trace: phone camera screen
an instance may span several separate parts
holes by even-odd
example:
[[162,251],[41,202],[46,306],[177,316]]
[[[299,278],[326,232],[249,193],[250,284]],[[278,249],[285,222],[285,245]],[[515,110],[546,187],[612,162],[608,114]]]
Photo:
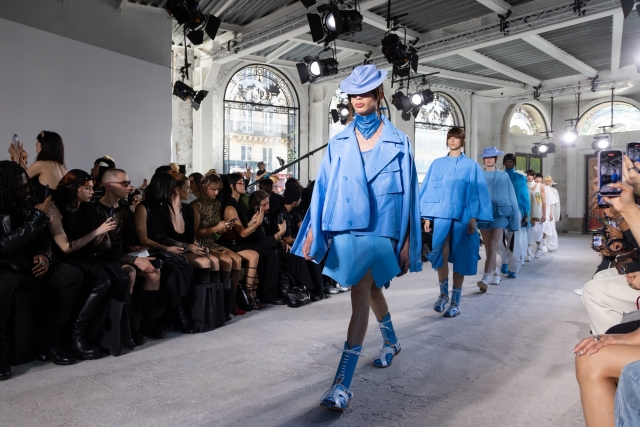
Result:
[[621,189],[611,188],[609,184],[620,182],[622,178],[621,170],[622,164],[622,159],[618,152],[612,151],[605,151],[600,153],[600,186],[601,184],[600,193],[605,194],[619,194]]
[[640,162],[640,143],[629,143],[628,145],[627,156],[634,162]]

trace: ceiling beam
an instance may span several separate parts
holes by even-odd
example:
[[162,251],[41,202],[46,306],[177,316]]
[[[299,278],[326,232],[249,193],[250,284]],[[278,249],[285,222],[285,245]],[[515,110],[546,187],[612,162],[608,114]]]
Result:
[[150,12],[154,13],[167,14],[167,12],[162,8],[144,5],[133,3],[129,3],[128,0],[121,0],[116,10],[121,13],[127,9],[132,10],[136,10]]
[[[363,15],[363,22],[380,29],[386,31],[388,29],[386,20],[385,18],[374,13],[366,10],[361,10],[361,14]],[[414,40],[422,36],[420,32],[407,28],[407,39]],[[403,35],[404,35],[404,30],[398,30],[397,33]]]
[[460,55],[476,63],[491,69],[499,73],[532,86],[537,86],[541,84],[541,80],[535,78],[512,68],[477,52],[473,51],[466,51],[458,53]]
[[[375,53],[380,53],[381,48],[380,47],[361,44],[351,42],[343,40],[338,39],[334,41],[337,49],[360,53],[367,53],[371,51]],[[303,35],[296,36],[294,40],[303,43],[313,45],[320,47],[322,46],[312,40],[312,36],[308,34],[301,34]]]
[[522,83],[515,82],[497,79],[488,77],[472,75],[470,74],[446,70],[425,66],[418,66],[418,73],[425,74],[437,72],[439,73],[434,77],[440,77],[480,84],[498,87],[508,87],[520,89],[524,89],[526,85]]
[[512,8],[506,1],[502,0],[475,0],[480,3],[486,7],[499,14],[505,14]]
[[613,15],[613,22],[612,45],[611,68],[612,73],[617,73],[620,67],[621,53],[622,42],[623,28],[624,16],[621,10]]
[[300,44],[296,41],[289,41],[284,44],[271,53],[266,57],[266,63],[269,64],[278,59],[283,55],[290,51]]
[[539,35],[528,35],[521,39],[543,52],[579,72],[587,76],[592,78],[598,75],[597,70],[571,55],[543,38]]
[[235,0],[225,0],[227,1],[221,3],[220,5],[216,5],[209,13],[214,15],[217,16],[221,15],[228,7],[232,5]]

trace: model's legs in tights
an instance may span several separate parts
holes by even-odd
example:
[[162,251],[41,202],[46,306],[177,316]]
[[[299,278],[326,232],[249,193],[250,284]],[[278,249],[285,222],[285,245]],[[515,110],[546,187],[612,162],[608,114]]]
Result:
[[[374,285],[370,269],[359,282],[351,288],[351,296],[352,314],[347,335],[347,340],[351,347],[356,346],[361,346],[365,336],[368,324],[369,312],[370,307],[374,309],[374,313],[378,316],[377,311],[385,309],[388,312],[386,301],[382,295],[382,291],[375,294],[376,302],[376,308],[373,307],[371,290]],[[384,317],[385,311],[380,318]]]

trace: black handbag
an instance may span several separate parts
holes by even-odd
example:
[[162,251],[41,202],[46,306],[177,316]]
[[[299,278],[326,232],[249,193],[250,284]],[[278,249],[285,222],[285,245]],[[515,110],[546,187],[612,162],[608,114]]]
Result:
[[191,317],[195,328],[200,332],[207,332],[216,328],[216,315],[217,299],[216,284],[212,283],[203,283],[195,286],[195,299],[191,311]]
[[111,355],[118,356],[128,353],[134,349],[134,345],[131,333],[130,319],[126,303],[115,299],[111,299],[108,317],[104,325],[104,332],[100,339],[100,346],[108,350]]

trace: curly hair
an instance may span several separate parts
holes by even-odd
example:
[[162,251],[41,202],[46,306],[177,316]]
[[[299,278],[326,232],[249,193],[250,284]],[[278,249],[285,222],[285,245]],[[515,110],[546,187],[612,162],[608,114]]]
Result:
[[[25,190],[22,181],[22,177],[27,175],[26,174],[25,170],[15,162],[7,160],[0,161],[0,206],[6,207],[11,206],[22,200]],[[30,190],[29,180],[27,178],[27,188]]]
[[78,189],[89,181],[94,182],[94,178],[88,173],[79,169],[74,169],[66,173],[58,184],[54,193],[54,201],[57,205],[71,207],[75,206],[78,201]]

